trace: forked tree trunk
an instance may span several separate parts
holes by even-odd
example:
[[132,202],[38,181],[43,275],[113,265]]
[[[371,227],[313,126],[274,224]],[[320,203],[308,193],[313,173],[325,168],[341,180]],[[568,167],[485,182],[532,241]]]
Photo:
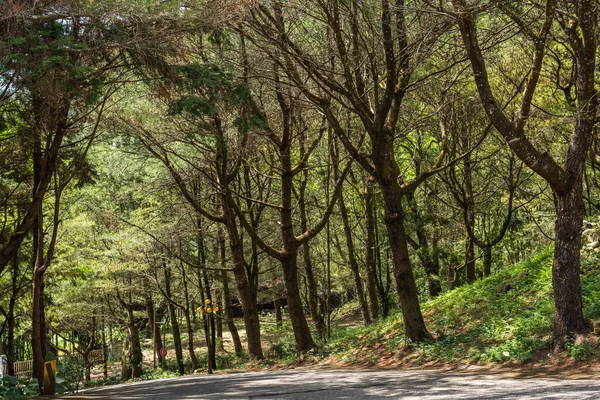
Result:
[[576,76],[577,110],[575,114],[573,131],[563,167],[549,153],[539,151],[528,139],[524,131],[541,73],[548,39],[557,13],[556,0],[547,0],[542,28],[538,36],[531,39],[534,52],[532,67],[522,99],[519,118],[514,122],[506,116],[495,98],[490,84],[483,54],[477,36],[476,21],[465,0],[453,0],[455,13],[467,54],[470,60],[482,104],[490,120],[503,136],[514,153],[530,168],[548,182],[556,194],[557,202],[553,269],[554,315],[554,330],[553,335],[555,351],[562,351],[570,334],[579,335],[586,332],[582,309],[580,273],[580,255],[579,250],[584,209],[582,196],[583,170],[597,120],[596,59],[597,55],[598,3],[592,0],[570,1],[574,13],[565,32],[571,45],[576,63]]
[[239,295],[239,299],[242,306],[244,323],[246,330],[249,357],[260,360],[264,358],[260,339],[261,335],[257,309],[251,293],[250,286],[244,266],[243,244],[240,237],[234,212],[227,204],[227,199],[223,199],[227,230],[228,230],[234,274]]
[[307,321],[304,312],[298,284],[297,267],[297,251],[288,251],[287,257],[281,260],[281,264],[284,275],[284,279],[287,295],[289,317],[292,324],[296,346],[296,350],[300,353],[305,353],[316,347],[313,341]]

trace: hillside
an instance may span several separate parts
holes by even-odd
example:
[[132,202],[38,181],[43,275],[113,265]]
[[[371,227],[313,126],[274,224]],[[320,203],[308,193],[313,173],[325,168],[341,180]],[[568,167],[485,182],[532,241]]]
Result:
[[[551,282],[552,250],[545,250],[535,258],[505,269],[489,277],[446,293],[424,304],[423,309],[427,325],[434,336],[433,342],[414,345],[403,339],[402,315],[398,314],[371,326],[348,328],[347,332],[328,346],[325,364],[375,366],[381,367],[403,365],[424,366],[462,365],[475,363],[488,365],[507,363],[513,364],[532,363],[543,365],[557,362],[551,354],[553,300]],[[584,257],[582,282],[584,297],[584,312],[587,320],[594,319],[600,316],[600,272],[593,254]],[[586,343],[568,343],[566,356],[574,361],[592,362],[598,352],[596,338],[591,336]]]

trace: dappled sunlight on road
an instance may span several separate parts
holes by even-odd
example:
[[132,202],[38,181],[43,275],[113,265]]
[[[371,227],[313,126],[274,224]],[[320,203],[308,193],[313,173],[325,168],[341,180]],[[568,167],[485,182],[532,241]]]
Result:
[[91,390],[64,398],[73,400],[116,399],[146,400],[155,399],[247,399],[265,400],[272,399],[320,400],[335,399],[381,399],[400,398],[408,400],[479,399],[597,399],[600,392],[600,382],[591,380],[511,379],[477,374],[446,374],[437,372],[365,371],[297,370],[198,376],[132,383],[107,388]]

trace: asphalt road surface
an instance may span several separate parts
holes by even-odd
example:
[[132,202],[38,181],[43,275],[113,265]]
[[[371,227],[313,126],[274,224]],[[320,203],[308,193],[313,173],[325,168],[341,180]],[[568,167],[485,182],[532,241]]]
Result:
[[469,374],[452,374],[422,371],[348,371],[338,370],[288,370],[282,371],[259,372],[187,377],[131,383],[90,390],[61,398],[70,400],[113,399],[159,400],[166,399],[252,399],[263,400],[286,399],[302,400],[361,399],[413,399],[418,400],[477,399],[600,399],[600,380],[566,380],[530,378],[524,379],[508,378],[497,375]]

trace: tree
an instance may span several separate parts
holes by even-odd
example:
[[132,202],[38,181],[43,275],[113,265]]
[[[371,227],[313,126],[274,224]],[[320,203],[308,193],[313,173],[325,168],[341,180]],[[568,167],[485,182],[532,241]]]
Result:
[[[495,96],[478,36],[476,7],[467,5],[464,0],[453,0],[453,10],[473,72],[481,102],[490,121],[501,134],[514,153],[531,169],[549,183],[556,196],[556,213],[554,259],[553,265],[554,317],[554,351],[562,351],[570,334],[581,335],[587,331],[583,317],[581,293],[579,248],[584,211],[583,198],[583,170],[592,139],[597,113],[595,81],[595,66],[597,51],[597,5],[592,0],[568,1],[561,3],[569,12],[558,12],[556,0],[547,0],[544,5],[534,10],[543,9],[534,22],[542,21],[538,32],[534,31],[535,25],[525,21],[511,5],[495,2],[496,7],[500,10],[520,29],[519,33],[529,40],[533,49],[532,67],[528,72],[517,118],[513,120],[504,112]],[[533,102],[544,64],[544,58],[554,23],[558,24],[567,38],[576,64],[576,111],[573,116],[573,129],[562,167],[549,151],[540,150],[527,134],[527,130]]]
[[[252,39],[255,45],[269,54],[303,95],[323,112],[329,124],[348,152],[379,184],[384,202],[386,227],[391,249],[397,293],[404,320],[406,335],[413,341],[422,341],[431,337],[426,328],[420,309],[418,295],[408,251],[403,198],[442,167],[446,142],[443,133],[438,135],[439,156],[430,167],[413,177],[403,175],[396,158],[398,130],[401,123],[403,101],[413,86],[411,79],[420,62],[412,50],[420,45],[429,50],[435,45],[437,36],[447,28],[433,20],[425,19],[414,41],[409,40],[406,8],[403,1],[398,1],[392,6],[388,0],[382,0],[379,8],[375,2],[360,3],[355,1],[346,4],[338,1],[311,3],[311,12],[303,16],[302,10],[283,7],[280,1],[271,1],[271,8],[261,4],[252,13],[253,17],[247,24],[257,37]],[[348,124],[340,122],[347,119],[347,112],[356,117],[371,142],[366,146],[368,154],[355,145],[349,133],[357,129],[356,123]],[[322,38],[297,37],[289,32],[314,32],[328,39],[320,52],[314,52],[310,45],[321,42]],[[370,46],[376,38],[381,38],[383,47]],[[338,106],[346,110],[340,115],[335,111]],[[319,23],[313,17],[317,11]],[[323,51],[327,55],[325,59],[320,57]],[[427,74],[418,81],[427,80]],[[348,35],[343,27],[348,26]],[[292,30],[287,24],[295,25]]]

